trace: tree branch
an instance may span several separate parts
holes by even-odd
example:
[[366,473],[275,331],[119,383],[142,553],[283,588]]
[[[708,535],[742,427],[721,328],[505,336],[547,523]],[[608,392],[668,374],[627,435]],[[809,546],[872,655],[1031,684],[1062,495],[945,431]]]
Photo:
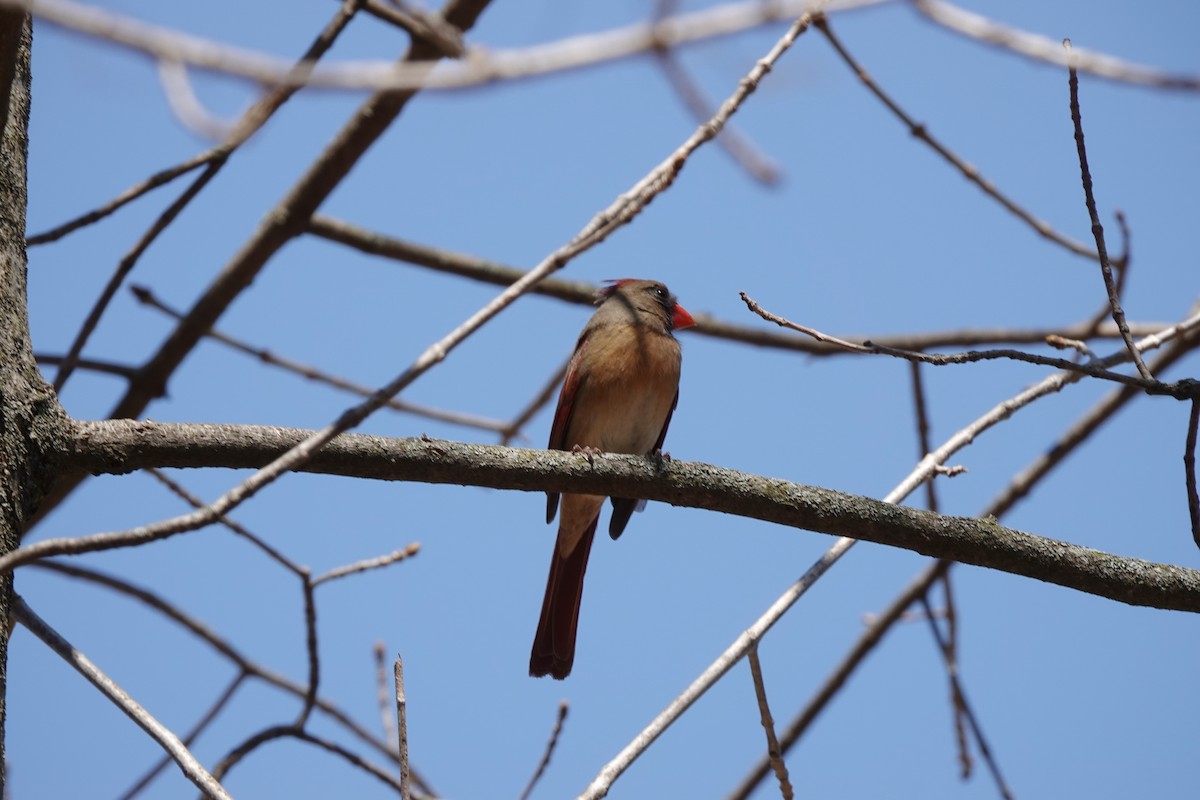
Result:
[[[668,461],[659,468],[651,459],[609,454],[589,459],[573,453],[519,449],[427,439],[400,439],[348,434],[336,438],[302,467],[303,471],[378,479],[457,484],[530,491],[557,491],[645,499],[722,512],[828,534],[851,537],[1029,577],[1130,604],[1200,612],[1200,571],[1118,556],[1007,528],[988,520],[940,515],[822,488],[806,486],[704,464]],[[149,466],[259,468],[309,436],[308,431],[262,426],[169,424],[146,421],[75,422],[77,435],[72,452],[65,454],[78,468],[95,473],[122,473]],[[51,555],[76,553],[107,548],[83,538],[47,540],[25,547],[0,560],[2,570]]]

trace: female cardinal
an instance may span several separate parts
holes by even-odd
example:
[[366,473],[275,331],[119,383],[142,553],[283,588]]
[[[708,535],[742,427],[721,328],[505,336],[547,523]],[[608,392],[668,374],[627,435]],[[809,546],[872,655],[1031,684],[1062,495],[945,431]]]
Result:
[[[660,451],[678,396],[682,351],[672,331],[693,325],[695,321],[661,282],[622,278],[598,293],[599,307],[582,330],[569,364],[553,422],[548,448],[646,455]],[[530,676],[563,679],[571,672],[585,571],[604,496],[567,494],[562,497],[562,513],[539,623],[530,658]],[[634,510],[639,510],[646,502],[612,497],[613,510],[608,532],[614,540],[621,534]],[[547,524],[553,520],[559,504],[559,494],[548,493]]]

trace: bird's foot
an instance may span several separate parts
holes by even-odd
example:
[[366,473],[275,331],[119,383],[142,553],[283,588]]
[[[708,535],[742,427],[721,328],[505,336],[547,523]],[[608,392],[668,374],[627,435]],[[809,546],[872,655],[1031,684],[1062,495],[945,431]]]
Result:
[[572,452],[585,454],[589,462],[589,465],[594,467],[594,457],[598,455],[602,455],[605,453],[601,449],[588,446],[582,446],[577,444],[572,447]]
[[661,473],[665,467],[672,459],[669,452],[665,452],[660,449],[655,449],[649,453],[647,457],[653,461],[656,471]]

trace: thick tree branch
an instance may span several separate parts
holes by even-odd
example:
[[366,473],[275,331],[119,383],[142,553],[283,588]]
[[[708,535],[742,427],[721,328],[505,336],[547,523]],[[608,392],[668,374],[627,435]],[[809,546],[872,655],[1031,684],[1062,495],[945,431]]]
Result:
[[[335,439],[303,466],[303,471],[378,479],[457,484],[507,489],[588,493],[647,499],[733,514],[829,534],[847,536],[1025,576],[1131,604],[1200,612],[1200,571],[1122,557],[1007,528],[987,520],[941,515],[871,499],[698,463],[667,461],[659,468],[649,459],[613,454],[590,459],[573,453],[518,449],[426,439],[393,439],[364,435],[344,435]],[[80,469],[95,473],[121,473],[150,466],[259,468],[301,441],[310,432],[284,428],[229,425],[194,425],[120,420],[76,423],[77,436],[73,451],[65,455]],[[97,550],[84,539],[52,539],[22,549],[18,558],[0,561],[6,569],[44,556]]]

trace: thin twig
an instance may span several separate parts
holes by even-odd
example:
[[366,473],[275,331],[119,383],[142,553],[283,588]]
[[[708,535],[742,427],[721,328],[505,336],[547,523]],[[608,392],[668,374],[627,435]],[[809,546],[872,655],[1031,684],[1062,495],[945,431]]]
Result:
[[548,766],[561,734],[569,708],[567,700],[561,700],[557,712],[556,720],[539,763],[521,795],[519,800],[527,800]]
[[[240,670],[208,710],[185,736],[181,739],[185,745],[190,747],[193,742],[215,719],[218,715],[232,699],[237,690],[250,674]],[[132,800],[146,788],[171,762],[170,756],[164,756],[154,765],[119,798],[119,800]]]
[[285,738],[291,738],[315,745],[341,758],[351,765],[363,770],[398,792],[400,788],[399,781],[385,770],[373,763],[350,751],[338,744],[291,725],[284,725],[267,728],[249,737],[223,757],[212,770],[214,774],[223,777],[247,756],[259,747],[269,742]]
[[[954,665],[957,671],[958,657],[958,618],[953,593],[950,572],[946,571],[941,577],[944,599],[944,617],[946,621],[946,634],[944,646],[947,662]],[[967,711],[964,705],[958,702],[960,695],[952,692],[955,739],[959,754],[961,775],[964,780],[970,776],[973,764],[967,742],[966,728],[967,720],[965,719]],[[929,608],[926,595],[922,600],[928,612]],[[931,616],[931,624],[936,625],[936,620]]]
[[554,398],[557,390],[564,378],[571,359],[568,357],[521,412],[509,424],[502,437],[500,443],[504,445],[509,445],[513,439],[521,435],[521,431],[524,427],[541,409],[549,404]]
[[[249,659],[211,629],[152,592],[133,585],[122,579],[89,569],[52,561],[40,561],[35,566],[95,583],[139,600],[189,631],[232,662],[241,672],[259,679],[288,693],[303,701],[306,693],[306,687]],[[326,698],[318,698],[317,708],[329,716],[360,740],[388,758],[395,758],[395,751],[388,748],[386,743],[373,736],[343,711]],[[420,782],[426,792],[433,793],[424,780]],[[414,771],[414,780],[418,777]]]
[[[741,297],[751,311],[767,320],[826,342],[834,343],[852,352],[882,354],[913,361],[940,366],[1000,359],[1014,360],[1058,369],[1140,388],[1150,394],[1170,396],[1176,399],[1187,400],[1200,396],[1200,381],[1185,379],[1171,383],[1113,372],[1106,367],[1128,359],[1122,358],[1115,361],[1113,356],[1088,363],[1078,363],[1059,358],[1039,355],[1008,348],[947,354],[925,353],[890,347],[869,340],[859,344],[842,340],[808,327],[795,323],[765,310],[745,293],[741,292]],[[1138,346],[1134,342],[1132,351],[1138,351]]]
[[301,711],[294,725],[299,729],[304,729],[317,702],[320,679],[320,661],[317,631],[316,608],[314,589],[309,570],[304,568],[301,577],[306,639],[306,650],[308,665],[308,679]]
[[66,381],[72,373],[83,349],[120,286],[146,250],[217,173],[225,162],[227,155],[209,162],[199,176],[161,213],[150,227],[121,259],[81,325],[55,375],[54,386],[56,392],[60,392]]
[[1026,209],[1003,193],[974,166],[965,161],[929,133],[927,126],[918,122],[909,115],[873,80],[865,69],[848,51],[829,26],[828,21],[824,20],[816,26],[826,37],[835,50],[869,91],[877,97],[893,114],[905,124],[912,136],[924,142],[968,180],[1043,237],[1076,254],[1095,259],[1096,253],[1085,245],[1054,230],[1047,222],[1036,217]]
[[[76,367],[99,373],[115,375],[129,380],[135,378],[138,372],[137,368],[124,364],[94,359],[82,358],[76,360]],[[54,366],[62,364],[66,357],[62,356],[39,353],[35,353],[34,357],[39,363]]]
[[[568,71],[642,55],[662,46],[673,47],[726,36],[794,18],[812,10],[813,0],[781,0],[767,4],[757,0],[725,4],[664,19],[656,25],[637,23],[621,28],[577,36],[521,49],[470,47],[460,61],[432,73],[415,62],[397,64],[385,61],[351,61],[323,66],[305,75],[294,74],[285,61],[270,55],[187,34],[69,0],[0,0],[0,5],[27,8],[40,20],[147,54],[155,60],[174,60],[202,70],[227,74],[259,84],[295,87],[305,86],[362,91],[432,91],[462,89]],[[887,0],[842,0],[825,4],[831,12],[880,4]],[[416,41],[434,56],[442,56],[442,50],[422,37]]]
[[391,708],[393,698],[388,686],[386,670],[386,645],[381,641],[376,641],[373,647],[373,652],[376,668],[376,679],[377,701],[380,714],[381,730],[384,738],[388,743],[393,753],[399,754],[399,743],[396,723]]
[[949,647],[929,607],[927,598],[923,596],[921,602],[927,612],[931,631],[944,661],[950,683],[954,705],[966,719],[985,762],[987,764],[1000,793],[1005,800],[1012,800],[1013,795],[1005,782],[976,717],[967,699],[958,673],[957,664]]
[[789,778],[787,767],[783,761],[779,744],[775,731],[774,722],[769,709],[758,653],[758,646],[756,642],[747,653],[761,720],[767,739],[767,756],[779,783],[781,796],[786,800],[793,800],[794,791]]
[[[204,333],[206,337],[252,357],[265,364],[277,367],[315,382],[323,384],[363,397],[369,397],[375,392],[373,388],[327,373],[309,365],[276,354],[268,349],[255,347],[219,330],[211,329]],[[390,399],[384,407],[394,410],[454,424],[495,432],[502,432],[508,429],[508,424],[501,421],[480,416],[428,407],[397,399]],[[179,321],[185,317],[182,313],[163,302],[147,287],[139,285],[131,285],[130,290],[138,301]]]
[[85,656],[53,629],[32,610],[20,595],[12,594],[11,610],[15,619],[82,675],[167,752],[180,768],[186,777],[202,791],[206,797],[227,800],[232,800],[217,779],[202,766],[173,732],[164,726]]
[[[918,450],[918,459],[922,458],[931,450],[930,425],[920,363],[914,361],[909,363],[914,402],[914,410],[917,428]],[[930,511],[939,512],[939,507],[936,489],[936,481],[930,480],[925,483],[926,495],[926,506]]]
[[406,696],[404,687],[402,657],[398,654],[394,663],[394,674],[395,696],[399,750],[400,782],[400,791],[402,800],[409,800],[409,790],[408,740],[406,706]]
[[1200,494],[1197,489],[1196,462],[1197,431],[1200,424],[1200,398],[1192,399],[1188,428],[1185,440],[1185,451],[1184,455],[1185,477],[1189,513],[1193,537],[1198,547],[1200,547]]
[[[874,618],[862,633],[852,648],[828,676],[801,711],[790,722],[780,739],[781,753],[785,753],[799,740],[828,704],[843,687],[848,679],[911,605],[927,592],[930,586],[954,564],[950,561],[939,560],[928,567],[903,590],[884,611]],[[727,796],[727,800],[746,800],[771,771],[771,763],[764,754],[750,770],[739,785]]]
[[[920,363],[914,361],[910,363],[918,437],[919,451],[918,457],[922,458],[931,448],[928,414]],[[953,716],[959,757],[964,779],[970,775],[971,761],[966,739],[962,709],[955,703]],[[952,663],[957,663],[957,639],[955,618],[951,594],[949,573],[945,572],[941,579],[946,592],[948,626],[952,632],[947,638],[946,659]],[[935,513],[940,511],[936,489],[937,480],[930,480],[925,483],[927,508]],[[925,597],[921,597],[933,625],[932,614]]]
[[[222,515],[217,522],[238,536],[244,538],[281,566],[296,575],[302,577],[304,568],[289,559],[281,552],[234,520]],[[205,503],[167,475],[164,471],[158,468],[149,468],[145,471],[194,508],[201,509],[205,508]]]
[[[1109,259],[1102,225],[1099,219],[1094,193],[1092,178],[1088,164],[1078,94],[1078,75],[1075,67],[1071,64],[1069,71],[1070,108],[1086,204],[1096,245],[1099,262],[1113,319],[1131,355],[1139,374],[1146,380],[1153,380],[1153,376],[1147,368],[1136,348],[1127,324]],[[1069,40],[1064,40],[1064,46],[1070,55],[1071,49]]]
[[30,247],[52,242],[78,229],[103,219],[134,200],[188,172],[207,165],[223,154],[222,148],[212,148],[181,163],[160,171],[127,189],[111,200],[97,208],[48,230],[28,237],[25,244]]
[[421,548],[419,543],[414,542],[403,548],[384,555],[335,568],[310,581],[314,588],[323,583],[351,575],[387,566],[402,561],[419,553]]

